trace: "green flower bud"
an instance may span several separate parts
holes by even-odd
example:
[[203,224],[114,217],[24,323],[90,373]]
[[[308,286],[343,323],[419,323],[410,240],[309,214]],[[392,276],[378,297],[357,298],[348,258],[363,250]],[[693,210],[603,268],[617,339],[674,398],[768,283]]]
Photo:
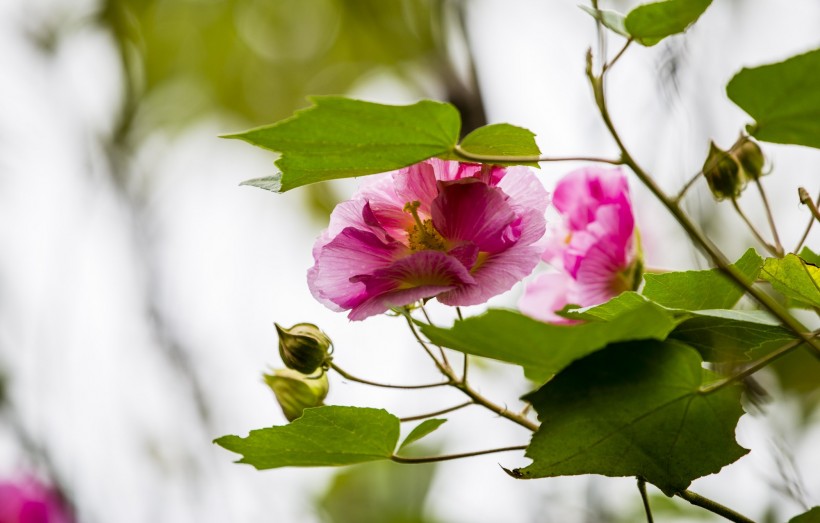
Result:
[[332,342],[329,337],[325,334],[315,325],[308,323],[299,323],[289,329],[285,329],[275,323],[279,338],[279,350],[281,358],[286,367],[300,372],[304,374],[311,374],[321,367],[326,363]]
[[703,172],[710,189],[717,200],[722,200],[726,198],[735,198],[740,195],[745,185],[745,181],[739,166],[735,158],[717,147],[714,142],[710,142],[710,150],[703,167]]
[[327,374],[323,373],[317,377],[310,377],[291,369],[278,369],[272,374],[263,374],[266,383],[272,390],[287,420],[291,421],[300,417],[306,408],[321,406],[328,393],[329,385]]
[[741,144],[735,149],[734,155],[738,162],[742,168],[747,179],[755,180],[764,174],[763,170],[765,163],[765,158],[760,148],[757,143],[748,138],[742,138]]

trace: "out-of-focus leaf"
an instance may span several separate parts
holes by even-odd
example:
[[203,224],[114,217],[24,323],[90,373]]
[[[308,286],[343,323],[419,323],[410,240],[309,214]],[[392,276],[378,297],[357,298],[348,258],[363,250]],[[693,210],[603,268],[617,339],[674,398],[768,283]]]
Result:
[[622,36],[629,37],[630,35],[626,29],[624,24],[625,16],[622,14],[614,11],[597,9],[584,5],[579,5],[580,8],[589,14],[603,25],[614,32]]
[[398,449],[402,449],[408,445],[421,439],[439,428],[444,423],[448,420],[444,419],[429,419],[424,421],[413,429],[401,444]]
[[755,124],[747,126],[749,133],[760,140],[777,143],[794,144],[820,148],[820,91],[817,87],[820,83],[820,48],[788,59],[782,62],[751,68],[745,68],[735,75],[727,86],[727,93],[730,99],[755,119]]
[[640,341],[615,345],[574,363],[537,391],[525,397],[534,406],[542,423],[534,435],[526,453],[534,461],[528,467],[511,471],[514,476],[525,479],[566,475],[595,474],[610,476],[641,476],[669,495],[686,488],[695,479],[718,471],[748,453],[735,442],[735,426],[742,413],[739,386],[729,386],[707,395],[699,393],[699,388],[714,375],[701,368],[702,359],[694,349],[675,342]]
[[459,137],[460,119],[458,111],[450,104],[425,100],[408,106],[392,106],[333,96],[315,96],[308,98],[314,106],[298,111],[294,116],[271,125],[261,127],[225,137],[241,139],[259,147],[282,153],[276,164],[281,171],[281,192],[308,184],[327,180],[392,171],[450,151],[455,145]]
[[696,21],[711,4],[712,0],[666,0],[638,6],[628,13],[624,21],[625,30],[638,42],[646,46],[653,46],[668,36],[683,32]]
[[[716,269],[711,270],[676,272],[661,274],[645,274],[644,278],[646,283],[642,293],[650,299],[666,307],[689,310],[716,309],[731,309],[743,295],[742,289]],[[753,249],[749,249],[734,265],[750,282],[756,279],[763,260]]]
[[303,416],[286,425],[254,430],[245,438],[231,435],[218,438],[215,443],[244,457],[237,462],[250,464],[259,470],[289,466],[311,467],[316,466],[338,466],[384,459],[390,459],[398,441],[400,428],[398,418],[382,409],[335,406],[325,406],[305,410]]
[[538,382],[543,382],[575,360],[601,349],[610,343],[629,340],[648,339],[664,339],[678,323],[672,313],[653,303],[647,302],[639,307],[613,317],[611,321],[599,321],[573,325],[556,325],[548,324],[509,310],[491,310],[480,316],[458,321],[449,329],[422,324],[421,331],[433,342],[468,354],[486,357],[522,366],[527,377]]
[[[540,151],[534,139],[535,134],[527,129],[505,123],[483,126],[473,131],[462,140],[460,147],[468,153],[497,157],[514,156],[540,156]],[[444,158],[465,161],[472,161],[468,158],[464,158],[454,152],[441,156]],[[493,162],[503,165],[508,165],[516,163],[520,164],[523,162]],[[523,164],[538,167],[537,161]]]
[[735,362],[755,359],[769,351],[796,339],[791,331],[778,325],[772,325],[767,316],[763,323],[754,321],[745,321],[713,315],[694,316],[685,321],[670,334],[669,338],[681,341],[697,349],[705,361],[716,362]]
[[808,247],[804,246],[802,250],[800,251],[799,256],[805,261],[816,266],[820,266],[820,255],[814,252]]
[[816,506],[808,511],[793,518],[789,520],[789,523],[820,523],[820,506]]
[[762,278],[770,282],[774,289],[792,300],[791,305],[798,307],[811,308],[820,308],[820,268],[812,264],[808,264],[799,257],[793,254],[787,254],[783,259],[772,258],[766,259],[760,274]]

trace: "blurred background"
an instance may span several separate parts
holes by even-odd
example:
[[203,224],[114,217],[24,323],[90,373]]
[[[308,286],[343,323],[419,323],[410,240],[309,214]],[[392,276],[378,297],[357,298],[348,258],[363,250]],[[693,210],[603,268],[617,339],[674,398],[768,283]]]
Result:
[[[312,245],[334,204],[352,195],[356,180],[321,184],[279,195],[237,184],[273,173],[273,154],[216,136],[279,120],[306,105],[307,94],[340,94],[387,103],[409,103],[423,97],[451,101],[462,111],[465,132],[484,123],[507,122],[533,129],[544,154],[614,156],[614,148],[596,114],[584,76],[584,51],[597,44],[594,21],[568,0],[2,0],[0,12],[0,479],[34,474],[59,488],[81,522],[274,522],[391,523],[528,521],[596,522],[641,520],[640,500],[632,478],[575,477],[524,482],[511,479],[499,469],[527,464],[520,454],[499,454],[433,466],[370,465],[336,470],[281,469],[259,473],[210,441],[216,437],[286,422],[260,373],[279,364],[273,323],[315,322],[335,340],[335,362],[353,374],[387,382],[429,382],[436,373],[398,320],[384,316],[354,323],[314,302],[304,282]],[[711,138],[727,149],[749,118],[725,97],[724,85],[739,68],[776,61],[820,46],[820,4],[815,0],[717,0],[685,38],[675,36],[652,48],[632,48],[609,77],[613,117],[630,149],[670,192],[679,189],[702,165]],[[820,502],[820,412],[817,407],[820,365],[798,352],[759,377],[770,398],[741,419],[737,437],[752,453],[716,476],[697,480],[691,488],[760,521],[782,521]],[[775,171],[764,182],[775,210],[783,242],[790,250],[804,231],[810,215],[797,198],[798,184],[816,195],[820,186],[820,151],[768,144],[763,147]],[[466,451],[527,443],[526,431],[473,407],[453,414],[421,453]],[[648,266],[669,269],[706,267],[677,227],[637,184],[632,185]],[[332,375],[328,403],[384,407],[401,417],[461,403],[456,391],[375,391]],[[754,243],[728,204],[715,205],[702,182],[687,197],[686,206],[731,257]],[[483,363],[472,379],[483,393],[514,408],[528,386],[519,370]],[[652,491],[656,519],[666,521],[708,521],[712,515]],[[761,229],[767,223],[751,190],[741,202]],[[548,164],[540,172],[546,186],[576,165]],[[495,306],[513,306],[521,286],[493,300]],[[626,12],[637,2],[612,0],[600,6]],[[433,306],[434,319],[448,325],[453,311]],[[805,244],[820,248],[820,226]],[[610,54],[621,48],[621,38],[609,38]]]

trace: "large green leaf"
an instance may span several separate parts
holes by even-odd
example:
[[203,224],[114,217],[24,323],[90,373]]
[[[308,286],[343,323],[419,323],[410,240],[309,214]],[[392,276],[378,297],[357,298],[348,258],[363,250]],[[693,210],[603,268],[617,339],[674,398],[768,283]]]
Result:
[[231,435],[218,438],[215,443],[244,457],[237,462],[250,464],[259,470],[289,466],[337,466],[391,458],[399,437],[399,419],[384,410],[341,406],[325,406],[305,410],[303,415],[289,424],[251,431],[246,438]]
[[294,116],[271,125],[261,127],[226,137],[241,139],[259,147],[282,153],[276,164],[281,171],[280,186],[270,186],[282,192],[307,184],[322,181],[390,171],[416,163],[451,150],[457,142],[460,129],[460,117],[457,110],[450,104],[425,100],[408,106],[391,106],[333,96],[309,96],[313,106],[296,112]]
[[[460,144],[460,148],[469,153],[494,157],[517,156],[540,156],[540,151],[534,139],[535,135],[528,129],[504,123],[481,127],[473,131],[464,138]],[[454,152],[440,156],[446,159],[460,160],[464,161],[466,159]],[[522,162],[495,162],[503,165]],[[539,166],[536,162],[524,163],[533,166]]]
[[424,324],[421,329],[431,342],[469,354],[486,357],[522,366],[527,376],[537,382],[543,382],[575,360],[600,349],[613,342],[642,339],[664,339],[678,323],[671,312],[651,302],[646,302],[639,306],[613,317],[611,321],[597,321],[574,325],[552,325],[535,320],[516,312],[505,310],[491,310],[480,316],[458,321],[449,330]]
[[624,25],[628,33],[638,42],[646,46],[653,46],[668,36],[683,32],[699,18],[711,4],[712,0],[665,0],[639,6],[628,13],[624,21]]
[[820,308],[820,268],[812,264],[808,264],[799,257],[793,254],[788,254],[783,259],[771,258],[766,259],[760,274],[762,278],[770,282],[773,288],[790,299],[793,306],[809,308]]
[[717,471],[748,453],[734,441],[735,426],[741,414],[739,386],[728,386],[708,395],[697,392],[702,384],[714,376],[701,368],[702,360],[694,349],[675,342],[642,341],[616,345],[577,361],[537,391],[525,397],[534,406],[542,423],[534,435],[526,453],[534,461],[528,467],[511,471],[518,478],[554,477],[564,475],[595,474],[610,476],[641,476],[669,495],[686,488],[695,479]]
[[[710,270],[677,272],[661,274],[645,274],[644,278],[646,283],[642,293],[650,299],[666,307],[689,310],[712,309],[731,309],[743,295],[742,289],[716,269]],[[762,259],[753,249],[749,249],[734,265],[750,282],[755,280],[762,264]]]
[[807,53],[790,58],[782,62],[753,68],[745,68],[735,75],[727,86],[727,93],[730,99],[755,119],[756,123],[748,126],[748,131],[758,139],[775,143],[796,144],[820,148],[820,61],[820,48]]
[[[698,350],[705,361],[716,362],[739,362],[754,359],[784,344],[796,339],[791,331],[771,322],[770,318],[765,316],[756,321],[754,314],[748,314],[743,321],[722,315],[705,314],[693,317],[685,321],[670,334],[669,338],[684,342]],[[743,311],[724,311],[730,313]]]
[[808,511],[793,518],[789,520],[789,523],[820,523],[820,505],[812,508]]

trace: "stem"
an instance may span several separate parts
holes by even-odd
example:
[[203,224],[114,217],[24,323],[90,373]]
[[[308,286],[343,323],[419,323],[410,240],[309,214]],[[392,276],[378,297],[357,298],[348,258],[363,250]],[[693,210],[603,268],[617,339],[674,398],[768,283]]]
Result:
[[553,157],[529,155],[519,156],[501,156],[487,155],[468,152],[459,145],[455,145],[454,150],[460,157],[481,162],[493,163],[514,162],[553,162],[576,161],[581,161],[601,163],[606,163],[614,165],[620,165],[624,162],[620,160],[607,159],[594,157]]
[[684,490],[676,493],[676,495],[692,504],[703,508],[721,516],[726,519],[738,523],[754,523],[754,521],[736,512],[731,509],[712,500],[704,497],[689,490]]
[[731,198],[732,204],[737,213],[741,217],[757,240],[774,256],[778,256],[778,252],[776,248],[767,242],[765,240],[760,233],[742,210],[739,205],[736,198]]
[[458,389],[473,400],[473,402],[482,406],[502,417],[506,418],[534,432],[538,429],[538,425],[526,417],[510,412],[506,408],[496,404],[486,398],[470,387],[466,381],[459,380],[451,369],[445,367],[436,360],[426,343],[419,334],[415,326],[414,321],[405,310],[404,316],[413,335],[417,341],[428,353],[436,362],[442,374],[449,379],[448,384]]
[[[799,339],[791,342],[774,351],[750,365],[743,370],[733,375],[704,386],[701,386],[698,391],[699,394],[709,394],[715,392],[728,385],[741,380],[749,376],[803,344],[806,340]],[[817,332],[812,334],[816,336]]]
[[762,199],[768,222],[773,235],[773,239],[775,244],[776,256],[780,258],[784,257],[784,251],[781,243],[768,199],[759,177],[754,180]]
[[818,206],[820,206],[820,196],[818,194],[817,203],[814,203],[811,199],[806,189],[801,186],[798,190],[799,197],[802,204],[808,206],[812,215],[803,235],[794,250],[796,254],[807,239],[815,220],[820,221],[820,211],[818,211]]
[[394,455],[390,457],[391,460],[398,463],[409,464],[416,464],[438,462],[458,459],[494,453],[511,451],[526,450],[527,446],[525,444],[520,446],[514,446],[490,449],[465,453],[415,458],[406,457],[402,457]]
[[[451,368],[447,357],[443,347],[436,345],[439,350],[441,356],[441,360],[444,366],[449,369]],[[433,324],[423,304],[419,306],[425,318],[429,324]]]
[[681,201],[688,191],[703,174],[703,168],[692,177],[688,180],[679,192],[674,198],[673,201],[677,204]]
[[613,139],[621,152],[623,164],[629,166],[639,179],[667,209],[675,218],[700,251],[720,270],[739,287],[752,297],[798,337],[806,341],[813,351],[820,355],[820,345],[816,344],[814,339],[805,333],[805,329],[802,324],[789,314],[787,310],[774,299],[755,287],[738,269],[731,265],[724,255],[695,225],[678,204],[666,195],[647,172],[641,168],[629,153],[616,130],[609,114],[604,93],[603,77],[598,78],[593,75],[591,69],[591,58],[588,57],[587,73],[602,118]]
[[343,370],[339,366],[332,362],[330,362],[330,367],[346,379],[356,382],[377,387],[399,389],[419,389],[441,387],[441,386],[452,385],[450,381],[430,384],[414,385],[404,385],[386,384],[372,381],[356,377]]
[[641,477],[637,477],[637,484],[642,500],[644,508],[646,515],[647,523],[654,523],[653,517],[652,515],[646,488],[646,480]]
[[451,407],[437,411],[425,414],[401,418],[400,417],[400,422],[406,422],[415,421],[428,418],[455,411],[460,409],[474,404],[474,402],[470,401]]
[[621,57],[626,51],[630,45],[633,41],[632,37],[627,39],[625,44],[622,48],[616,55],[608,64],[604,64],[602,68],[602,73],[606,71],[615,65],[615,64]]
[[[463,353],[463,365],[461,381],[466,382],[467,381],[468,367],[469,363],[468,358],[468,354]],[[459,320],[462,321],[464,320],[461,309],[457,305],[456,312]]]

